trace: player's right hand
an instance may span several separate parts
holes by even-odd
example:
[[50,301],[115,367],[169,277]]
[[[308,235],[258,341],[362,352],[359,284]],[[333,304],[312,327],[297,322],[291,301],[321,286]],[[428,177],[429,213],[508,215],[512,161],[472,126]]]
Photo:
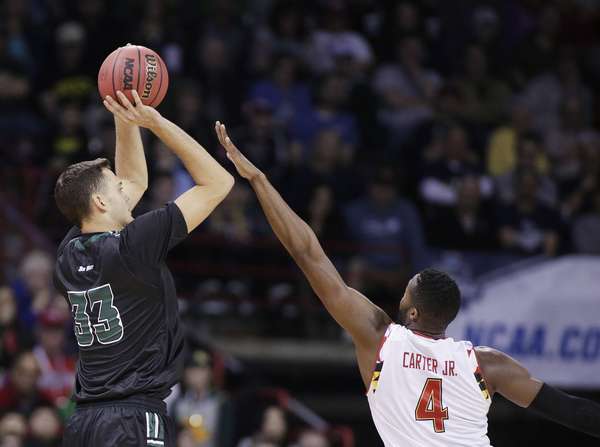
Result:
[[249,161],[238,149],[233,143],[227,133],[226,126],[218,121],[215,124],[215,128],[219,141],[226,151],[229,159],[234,165],[240,176],[250,181],[262,174],[260,170]]
[[152,107],[143,104],[136,90],[130,90],[134,99],[134,105],[129,100],[121,91],[117,91],[118,101],[110,96],[106,96],[103,102],[104,106],[118,119],[126,124],[135,125],[151,129],[159,124],[161,117],[160,113]]

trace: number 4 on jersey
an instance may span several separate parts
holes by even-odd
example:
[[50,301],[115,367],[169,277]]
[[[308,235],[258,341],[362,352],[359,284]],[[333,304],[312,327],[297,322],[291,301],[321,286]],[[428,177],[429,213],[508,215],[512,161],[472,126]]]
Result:
[[432,420],[434,429],[436,433],[441,433],[445,431],[445,425],[444,421],[448,419],[448,408],[443,408],[442,399],[442,379],[438,379],[428,378],[423,389],[415,411],[415,416],[417,421],[423,421]]
[[[122,339],[123,335],[123,327],[119,311],[113,304],[114,296],[109,283],[104,285],[87,291],[68,292],[68,297],[70,302],[75,325],[75,333],[77,340],[79,346],[83,347],[92,346],[94,339],[94,334],[99,343],[104,345],[114,343]],[[92,311],[96,305],[99,305],[98,312],[97,323],[92,326],[88,312],[88,300]]]

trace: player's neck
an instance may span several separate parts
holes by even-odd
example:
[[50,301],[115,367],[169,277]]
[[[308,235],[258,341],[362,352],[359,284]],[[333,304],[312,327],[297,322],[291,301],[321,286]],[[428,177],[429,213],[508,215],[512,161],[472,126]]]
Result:
[[81,234],[90,233],[104,232],[115,231],[120,231],[122,228],[122,226],[114,222],[108,221],[84,221],[81,226]]
[[423,328],[419,327],[419,325],[414,324],[410,324],[406,326],[410,330],[418,334],[419,334],[435,339],[441,339],[446,338],[445,331],[432,331],[431,329]]

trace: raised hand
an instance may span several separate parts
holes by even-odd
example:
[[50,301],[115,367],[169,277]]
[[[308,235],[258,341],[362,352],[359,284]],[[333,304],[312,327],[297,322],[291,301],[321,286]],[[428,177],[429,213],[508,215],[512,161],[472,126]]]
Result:
[[240,176],[250,181],[262,174],[260,170],[249,161],[239,150],[233,143],[227,133],[225,125],[217,121],[215,125],[215,130],[217,134],[219,141],[226,151],[228,159],[234,164]]
[[143,104],[136,90],[130,90],[134,99],[134,105],[129,100],[121,91],[117,91],[118,101],[108,95],[104,99],[103,104],[116,118],[125,123],[151,129],[159,123],[161,116],[159,112],[152,107]]

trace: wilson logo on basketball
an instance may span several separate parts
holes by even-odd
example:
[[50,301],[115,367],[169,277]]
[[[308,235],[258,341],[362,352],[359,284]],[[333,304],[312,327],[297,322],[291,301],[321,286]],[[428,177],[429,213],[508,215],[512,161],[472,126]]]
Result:
[[143,91],[141,97],[144,98],[148,98],[151,92],[152,88],[152,84],[154,80],[157,76],[157,60],[155,56],[151,54],[145,55],[146,63],[146,77]]
[[130,90],[133,88],[132,83],[133,79],[134,63],[134,58],[126,58],[125,61],[123,73],[123,90]]

